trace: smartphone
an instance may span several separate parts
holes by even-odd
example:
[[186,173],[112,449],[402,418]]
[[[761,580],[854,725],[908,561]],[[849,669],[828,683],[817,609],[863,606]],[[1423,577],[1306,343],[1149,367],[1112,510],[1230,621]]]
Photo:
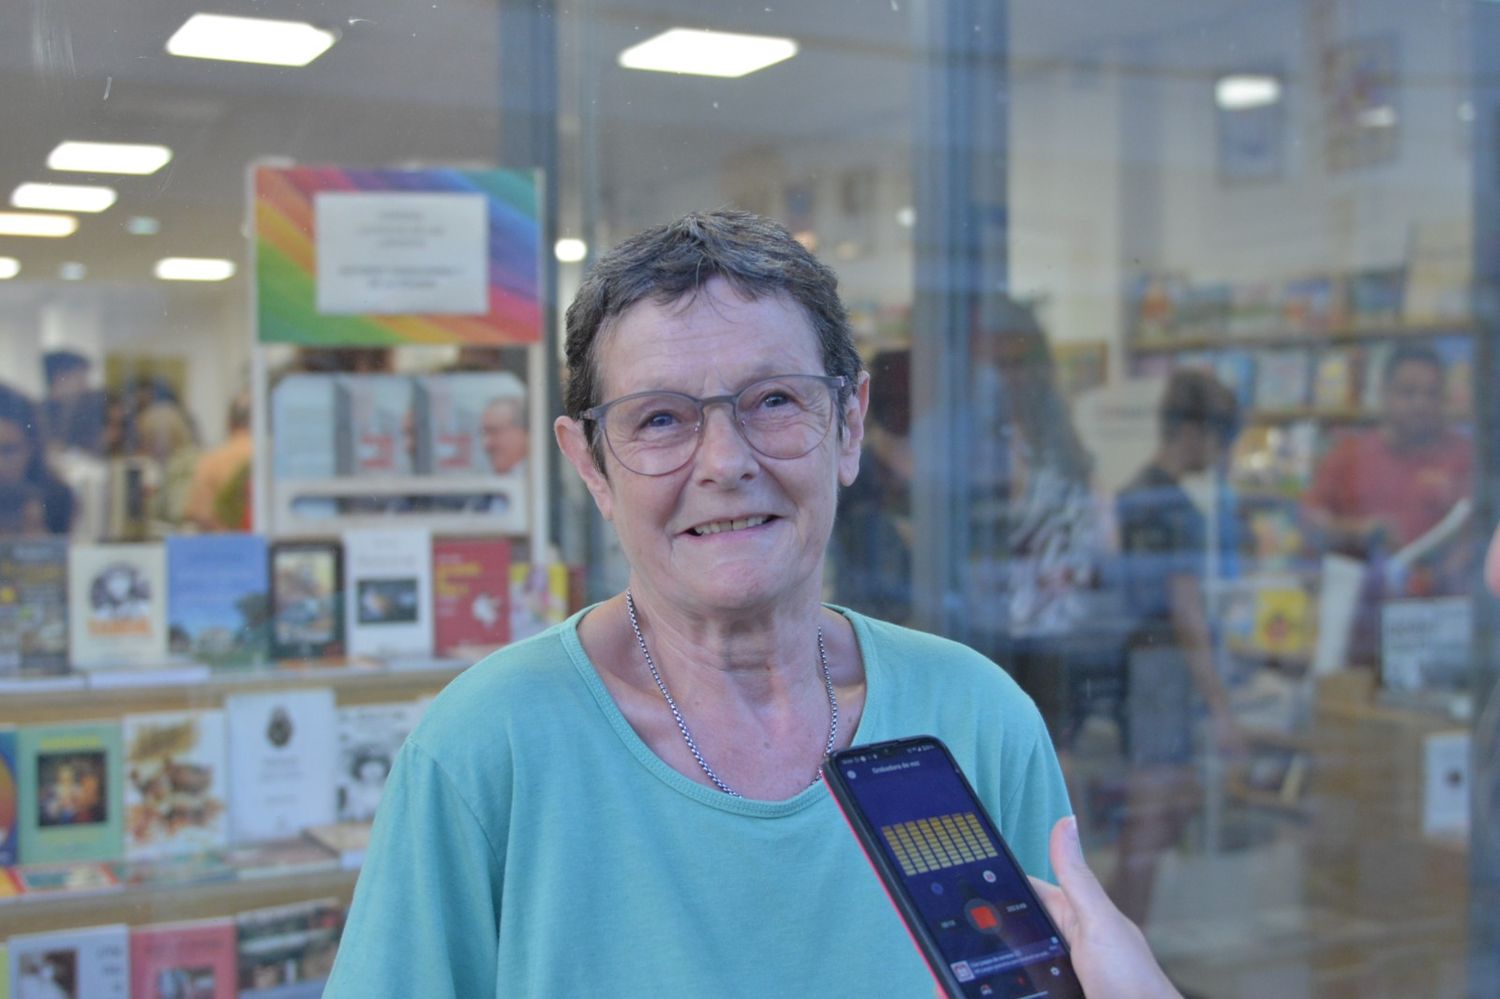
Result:
[[824,769],[826,784],[945,995],[953,999],[1023,999],[1085,996],[1073,972],[1064,940],[946,746],[933,736],[922,736],[850,748],[830,755]]

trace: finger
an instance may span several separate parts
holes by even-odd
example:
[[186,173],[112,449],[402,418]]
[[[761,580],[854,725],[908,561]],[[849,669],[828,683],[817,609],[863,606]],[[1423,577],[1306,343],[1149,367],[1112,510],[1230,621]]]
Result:
[[1062,890],[1055,885],[1033,876],[1027,876],[1032,888],[1039,898],[1052,921],[1063,932],[1070,946],[1074,943],[1068,935],[1072,925],[1071,908]]
[[1056,823],[1051,833],[1049,843],[1049,855],[1061,889],[1079,921],[1087,920],[1092,913],[1112,910],[1113,905],[1083,856],[1075,816],[1066,816]]

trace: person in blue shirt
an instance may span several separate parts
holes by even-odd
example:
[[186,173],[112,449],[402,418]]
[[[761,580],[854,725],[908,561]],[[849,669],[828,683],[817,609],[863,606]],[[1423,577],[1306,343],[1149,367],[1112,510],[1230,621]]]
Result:
[[383,794],[328,997],[638,996],[930,996],[933,982],[821,782],[821,763],[832,749],[927,731],[947,741],[1027,872],[1064,882],[1042,888],[1094,995],[1174,995],[1135,929],[1115,911],[1083,865],[1057,760],[1037,710],[1000,668],[965,647],[822,603],[824,561],[839,490],[856,478],[869,388],[831,272],[777,224],[739,211],[693,214],[625,241],[600,260],[568,310],[566,414],[554,423],[557,442],[617,535],[631,570],[626,590],[540,634],[497,651],[449,684],[401,749]]

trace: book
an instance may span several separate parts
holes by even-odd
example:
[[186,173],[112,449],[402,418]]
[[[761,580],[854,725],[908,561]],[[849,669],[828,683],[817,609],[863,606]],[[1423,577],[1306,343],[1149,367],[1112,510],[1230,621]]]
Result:
[[1250,644],[1255,651],[1275,656],[1298,655],[1307,651],[1310,641],[1310,614],[1308,594],[1294,582],[1289,585],[1265,585],[1256,592],[1254,630]]
[[434,641],[437,655],[476,659],[507,643],[510,635],[510,547],[507,540],[497,539],[442,539],[433,541]]
[[1317,361],[1313,384],[1313,405],[1320,410],[1348,410],[1358,405],[1360,397],[1360,377],[1363,372],[1363,361],[1359,347],[1332,347],[1323,351]]
[[432,648],[432,560],[430,534],[423,527],[380,530],[353,530],[344,534],[346,631],[351,655],[394,656],[431,654]]
[[1309,401],[1311,368],[1309,352],[1300,348],[1261,350],[1256,357],[1255,407],[1264,410],[1293,409],[1307,406]]
[[342,930],[344,914],[338,900],[330,898],[242,912],[235,917],[239,997],[248,999],[317,999],[332,968]]
[[338,417],[338,375],[295,373],[282,378],[272,391],[271,421],[272,465],[277,481],[329,480],[339,473],[340,435],[347,430],[347,423]]
[[414,388],[412,378],[403,375],[355,374],[340,377],[338,384],[342,408],[339,415],[347,414],[347,450],[341,455],[340,472],[351,476],[388,478],[410,475],[414,470]]
[[13,868],[19,889],[28,894],[53,894],[80,895],[111,891],[120,887],[121,882],[114,866],[110,863],[94,861],[27,864]]
[[345,651],[342,557],[340,545],[331,542],[282,542],[272,545],[270,572],[272,616],[270,652],[276,659],[339,657]]
[[338,858],[342,870],[356,870],[361,867],[367,850],[372,826],[370,822],[350,821],[309,828],[304,835]]
[[1455,692],[1468,689],[1472,658],[1472,600],[1467,597],[1437,597],[1439,598],[1387,600],[1381,607],[1381,680],[1387,689],[1404,692]]
[[107,545],[75,545],[70,548],[68,569],[70,644],[73,665],[86,669],[101,669],[160,664],[167,655],[166,613],[166,558],[161,544],[111,544]]
[[[446,373],[421,377],[416,381],[422,432],[418,439],[419,469],[436,476],[508,475],[525,456],[526,386],[514,373],[501,371]],[[500,434],[518,425],[522,439],[518,441],[503,441]]]
[[17,731],[12,727],[0,727],[0,868],[16,864],[18,857],[17,845],[18,831],[18,793],[16,764],[17,756]]
[[9,943],[9,973],[11,993],[18,999],[128,999],[130,994],[129,951],[129,931],[123,923],[58,931],[11,936]]
[[1345,320],[1345,313],[1342,283],[1339,279],[1324,275],[1292,279],[1287,282],[1282,293],[1282,319],[1286,327],[1300,331],[1320,331],[1341,325]]
[[511,565],[511,641],[515,642],[532,636],[566,619],[568,610],[569,584],[567,565],[560,563],[519,563]]
[[1471,734],[1466,731],[1450,731],[1427,734],[1423,739],[1424,775],[1422,802],[1422,831],[1425,836],[1466,836],[1470,826]]
[[230,837],[235,843],[296,837],[304,827],[334,821],[334,768],[337,757],[336,718],[333,691],[326,689],[304,690],[235,694],[225,698],[229,735]]
[[[11,867],[0,867],[0,903],[8,902],[20,896],[23,891]],[[0,953],[0,967],[4,967],[4,956]],[[0,991],[0,998],[5,994]]]
[[237,940],[235,924],[231,919],[206,919],[193,921],[148,925],[134,928],[129,935],[131,996],[157,999],[235,999],[237,992]]
[[68,542],[61,537],[0,542],[0,675],[52,675],[64,673],[68,667],[68,590],[67,586]]
[[1346,282],[1348,319],[1357,327],[1370,328],[1398,322],[1403,314],[1404,293],[1406,283],[1405,268],[1393,268],[1364,270],[1353,273]]
[[212,710],[126,714],[122,720],[124,751],[125,856],[130,860],[151,859],[194,853],[226,844],[228,835],[227,798],[227,741],[224,711]]
[[166,542],[168,595],[167,602],[169,652],[217,666],[246,665],[264,661],[268,651],[269,625],[269,589],[266,539],[258,535],[225,533],[169,537]]
[[1430,343],[1442,361],[1445,372],[1445,404],[1449,413],[1461,418],[1470,416],[1473,412],[1475,374],[1474,337],[1466,335],[1437,337]]
[[369,821],[373,818],[388,775],[401,746],[421,717],[414,701],[349,706],[338,709],[338,772],[336,780],[336,813],[339,821]]
[[17,767],[19,795],[19,859],[23,863],[106,860],[120,857],[122,850],[121,736],[119,724],[113,721],[22,727],[18,733]]
[[235,877],[236,871],[228,862],[223,850],[206,850],[201,852],[155,859],[128,860],[114,865],[115,874],[124,886],[175,887],[231,880]]
[[232,846],[224,852],[224,859],[239,880],[253,880],[276,877],[305,876],[339,870],[339,858],[321,845],[304,838],[293,839]]

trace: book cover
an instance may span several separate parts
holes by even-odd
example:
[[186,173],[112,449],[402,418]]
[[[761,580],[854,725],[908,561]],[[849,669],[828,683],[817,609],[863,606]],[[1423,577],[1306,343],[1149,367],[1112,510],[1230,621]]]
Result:
[[347,425],[338,418],[338,375],[296,373],[282,378],[272,391],[271,425],[272,463],[277,480],[285,481],[330,479],[337,475],[340,450],[339,433]]
[[342,376],[338,383],[348,417],[348,450],[340,469],[352,476],[389,478],[410,475],[414,472],[413,451],[415,446],[413,405],[414,391],[412,379],[401,375],[360,374]]
[[239,880],[252,880],[276,877],[304,876],[338,870],[340,865],[337,857],[318,843],[302,838],[228,847],[224,854],[225,860]]
[[123,717],[125,834],[125,857],[130,860],[153,859],[204,851],[227,843],[227,741],[224,711],[214,710],[128,714]]
[[121,729],[116,721],[23,727],[18,732],[17,770],[19,793],[19,860],[25,864],[44,862],[107,860],[122,856]]
[[346,630],[350,655],[429,655],[432,650],[432,560],[430,534],[422,528],[347,531],[344,537]]
[[1252,647],[1257,651],[1272,655],[1296,655],[1306,651],[1310,642],[1308,594],[1300,586],[1266,586],[1257,590]]
[[228,862],[223,851],[218,849],[189,854],[153,859],[131,860],[115,865],[115,874],[124,886],[175,887],[230,880],[235,877],[235,870]]
[[1469,417],[1473,412],[1475,371],[1474,339],[1471,335],[1437,337],[1430,343],[1443,362],[1445,372],[1445,404],[1450,414],[1460,418]]
[[21,865],[13,869],[19,889],[28,894],[58,894],[73,895],[92,894],[117,889],[122,884],[113,864],[102,862],[62,862]]
[[338,858],[342,870],[356,870],[362,865],[368,846],[372,826],[370,822],[350,821],[309,828],[306,832],[306,836]]
[[1465,836],[1470,827],[1471,735],[1467,730],[1431,733],[1423,737],[1423,759],[1422,832],[1428,836]]
[[342,930],[344,914],[338,900],[329,898],[276,907],[245,911],[235,917],[238,958],[238,986],[240,999],[317,999],[332,968]]
[[435,651],[442,656],[478,658],[506,643],[510,634],[510,545],[505,539],[440,539],[433,542],[433,576]]
[[51,675],[65,673],[68,667],[68,593],[67,584],[68,542],[63,537],[0,542],[0,675]]
[[1299,348],[1260,351],[1256,359],[1256,375],[1255,404],[1257,408],[1267,410],[1293,409],[1308,406],[1310,392],[1310,358],[1307,351]]
[[566,619],[568,606],[569,583],[567,566],[562,563],[533,564],[529,563],[518,563],[511,566],[511,641],[515,642],[534,635]]
[[[422,432],[418,451],[423,455],[422,470],[441,476],[505,475],[527,456],[524,439],[526,386],[515,374],[501,371],[445,373],[418,378]],[[522,440],[501,441],[500,434],[514,426],[521,428]]]
[[244,665],[264,661],[268,648],[269,591],[266,539],[259,535],[226,533],[168,537],[166,544],[168,596],[167,600],[169,651],[217,666]]
[[129,936],[131,996],[155,999],[235,999],[237,992],[237,942],[235,926],[231,919],[207,919],[193,921],[142,926],[132,930]]
[[17,841],[18,833],[18,789],[16,777],[17,731],[10,727],[0,727],[0,868],[15,864],[18,859]]
[[395,702],[382,704],[355,705],[338,709],[339,766],[336,784],[337,817],[339,821],[369,821],[373,819],[386,780],[400,747],[419,720],[419,712],[414,702]]
[[340,657],[345,649],[342,555],[339,543],[330,542],[280,542],[272,546],[270,567],[272,614],[271,653],[276,659]]
[[230,837],[236,843],[298,836],[305,826],[330,823],[334,818],[334,770],[337,757],[336,718],[333,692],[327,689],[232,694],[225,699],[229,730],[230,810]]
[[1313,405],[1320,410],[1348,410],[1358,405],[1360,397],[1360,386],[1359,381],[1363,366],[1358,347],[1333,347],[1324,351],[1318,359],[1313,383]]
[[[13,869],[8,867],[0,867],[0,903],[12,900],[20,896],[23,890],[15,876]],[[4,966],[4,957],[0,954],[0,966]],[[0,993],[0,999],[3,999],[4,993]]]
[[1388,600],[1381,606],[1381,680],[1389,690],[1406,692],[1432,691],[1455,692],[1468,688],[1472,658],[1472,600],[1467,597],[1441,597],[1437,598]]
[[129,932],[124,924],[115,924],[49,932],[11,936],[9,943],[9,975],[12,996],[21,999],[130,999]]
[[1406,282],[1405,269],[1399,267],[1358,271],[1347,280],[1348,314],[1350,321],[1357,327],[1369,328],[1398,322],[1403,314],[1404,294]]
[[166,557],[162,544],[111,544],[107,545],[75,545],[70,548],[68,571],[71,657],[74,665],[88,670],[160,664],[167,655],[166,610]]

